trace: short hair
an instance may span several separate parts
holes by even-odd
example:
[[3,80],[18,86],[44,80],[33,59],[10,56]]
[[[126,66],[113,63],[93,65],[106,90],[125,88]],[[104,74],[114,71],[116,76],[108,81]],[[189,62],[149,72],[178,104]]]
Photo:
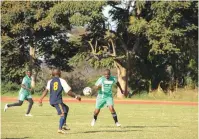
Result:
[[53,71],[61,72],[60,68],[53,68]]
[[111,73],[109,69],[105,69],[105,72]]
[[52,70],[52,74],[53,76],[58,75],[59,77],[61,72],[60,68],[53,68]]

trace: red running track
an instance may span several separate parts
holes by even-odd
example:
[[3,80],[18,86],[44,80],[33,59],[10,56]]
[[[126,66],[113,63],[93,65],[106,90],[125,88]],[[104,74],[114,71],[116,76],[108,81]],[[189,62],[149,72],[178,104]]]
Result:
[[[154,104],[171,105],[177,105],[194,106],[198,106],[198,102],[192,102],[176,101],[160,101],[152,100],[154,101],[150,100],[120,100],[116,99],[115,98],[114,103],[119,104]],[[64,103],[65,102],[78,103],[95,103],[95,99],[85,99],[83,98],[81,102],[77,101],[76,99],[70,98],[63,98]],[[17,101],[17,98],[11,97],[1,97],[1,102],[10,102]],[[50,99],[46,98],[42,101],[44,102],[48,102],[49,100]],[[39,98],[34,98],[32,99],[36,102],[38,102]]]

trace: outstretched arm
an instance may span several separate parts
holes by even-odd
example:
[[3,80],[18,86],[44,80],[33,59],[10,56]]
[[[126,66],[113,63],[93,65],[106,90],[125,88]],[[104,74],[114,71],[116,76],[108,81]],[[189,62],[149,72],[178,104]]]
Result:
[[46,89],[45,89],[42,94],[41,98],[39,100],[39,104],[42,105],[42,101],[44,97],[48,94],[48,90]]
[[72,97],[77,99],[77,100],[81,101],[81,98],[78,94],[77,96],[74,92],[73,93],[71,88],[64,79],[62,79],[60,80],[65,93]]
[[81,101],[81,98],[78,94],[77,96],[74,92],[73,93],[71,89],[67,94],[72,97],[77,99],[77,100]]
[[92,91],[91,96],[95,93],[98,92],[99,88],[100,90],[102,86],[100,85],[96,86],[96,85],[92,87]]
[[101,88],[101,85],[96,86],[96,85],[92,87],[92,90],[97,91]]

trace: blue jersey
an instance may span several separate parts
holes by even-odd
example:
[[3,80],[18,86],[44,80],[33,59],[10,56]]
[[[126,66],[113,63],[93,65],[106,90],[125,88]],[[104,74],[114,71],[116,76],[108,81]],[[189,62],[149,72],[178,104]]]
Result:
[[63,103],[62,98],[62,94],[63,88],[60,81],[59,77],[55,77],[51,80],[50,85],[50,102],[51,106],[53,104],[59,104]]

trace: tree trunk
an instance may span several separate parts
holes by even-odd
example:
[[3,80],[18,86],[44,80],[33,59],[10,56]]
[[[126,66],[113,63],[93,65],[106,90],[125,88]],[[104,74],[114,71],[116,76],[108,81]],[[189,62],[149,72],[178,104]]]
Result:
[[[118,79],[119,84],[120,82],[121,87],[124,92],[127,92],[127,69],[120,64],[116,62],[115,63],[117,69]],[[123,95],[118,87],[117,89],[117,98],[124,98],[124,93]]]
[[34,70],[35,58],[35,48],[31,46],[33,46],[33,44],[31,44],[30,47],[30,52],[29,50],[30,58],[30,63],[29,68],[30,66],[30,70],[32,73],[31,87],[32,88],[34,89],[35,87],[36,81],[36,77],[37,73],[36,75],[33,70]]

